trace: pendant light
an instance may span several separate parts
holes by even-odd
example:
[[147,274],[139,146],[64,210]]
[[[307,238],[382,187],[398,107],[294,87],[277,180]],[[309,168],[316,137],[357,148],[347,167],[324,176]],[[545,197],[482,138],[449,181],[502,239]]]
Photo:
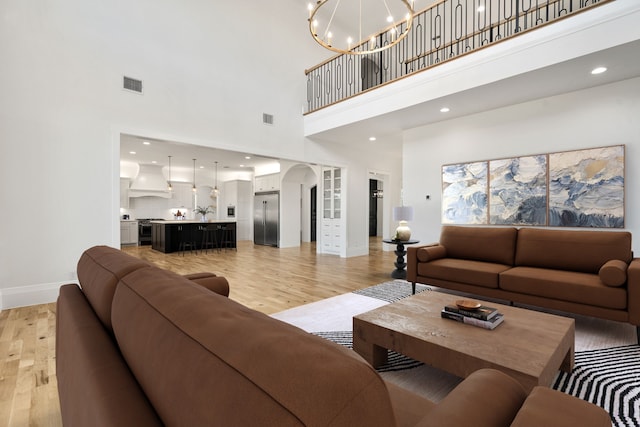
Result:
[[194,157],[193,162],[193,185],[192,190],[195,194],[196,190],[196,181],[195,177],[196,169],[196,160]]
[[172,192],[171,175],[171,160],[172,156],[168,156],[169,164],[169,168],[168,175],[169,173],[168,186],[168,191]]
[[210,194],[211,197],[217,197],[218,193],[218,189],[217,185],[218,179],[218,163],[219,162],[215,161],[215,186],[212,190]]

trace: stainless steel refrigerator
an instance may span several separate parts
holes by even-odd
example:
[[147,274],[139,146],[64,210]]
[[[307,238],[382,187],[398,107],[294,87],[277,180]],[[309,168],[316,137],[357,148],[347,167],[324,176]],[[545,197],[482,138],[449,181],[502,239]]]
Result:
[[279,192],[270,192],[266,193],[256,193],[254,201],[254,243],[257,244],[277,247],[279,234]]

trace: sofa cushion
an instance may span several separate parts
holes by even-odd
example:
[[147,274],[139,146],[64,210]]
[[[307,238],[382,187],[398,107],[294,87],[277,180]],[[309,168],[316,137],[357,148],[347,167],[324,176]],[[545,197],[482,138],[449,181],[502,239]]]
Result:
[[593,404],[561,392],[544,387],[540,386],[534,388],[526,400],[512,423],[511,427],[549,426],[560,427],[571,427],[587,425],[592,426],[610,427],[612,423],[609,414],[603,409]]
[[515,267],[500,274],[500,288],[508,291],[565,301],[613,309],[624,310],[627,306],[627,294],[625,289],[605,286],[601,281],[598,275],[585,273],[527,267]]
[[422,247],[417,250],[417,257],[420,262],[427,262],[446,257],[446,250],[444,246],[439,245],[430,246]]
[[443,226],[440,238],[440,244],[446,248],[447,257],[488,262],[507,265],[513,265],[517,233],[517,229],[513,228],[495,228],[451,226]]
[[550,230],[543,229],[525,228],[518,231],[515,265],[574,271],[597,274],[600,268],[608,261],[612,259],[618,259],[628,263],[632,260],[631,243],[631,234],[627,232],[592,231]]
[[619,260],[609,260],[600,268],[599,273],[600,280],[606,285],[616,287],[621,286],[625,284],[627,279],[627,272],[628,264],[623,261]]
[[416,426],[423,427],[462,426],[468,425],[476,427],[505,427],[510,425],[527,396],[521,385],[511,377],[499,371],[492,369],[482,369],[472,373],[450,393]]
[[96,246],[86,250],[79,259],[77,267],[77,274],[80,285],[84,293],[98,317],[108,331],[112,333],[111,316],[111,305],[116,286],[121,278],[133,271],[150,266],[150,264],[140,259],[129,256],[117,249],[106,246]]
[[462,259],[445,258],[425,263],[419,263],[417,267],[417,275],[431,278],[463,283],[490,288],[498,288],[499,280],[499,274],[504,271],[508,270],[510,266],[499,264]]
[[289,426],[312,425],[341,426],[364,425],[394,425],[393,412],[386,386],[375,370],[353,351],[313,335],[248,308],[196,285],[184,278],[163,270],[151,268],[145,271],[136,271],[124,277],[116,289],[113,303],[112,316],[115,336],[126,361],[164,423],[168,425],[240,425]]

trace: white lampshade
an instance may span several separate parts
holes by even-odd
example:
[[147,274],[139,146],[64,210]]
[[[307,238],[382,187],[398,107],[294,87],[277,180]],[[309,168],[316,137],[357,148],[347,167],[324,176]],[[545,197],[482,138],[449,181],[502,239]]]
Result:
[[393,208],[393,221],[412,221],[414,213],[413,207],[409,206],[401,206]]

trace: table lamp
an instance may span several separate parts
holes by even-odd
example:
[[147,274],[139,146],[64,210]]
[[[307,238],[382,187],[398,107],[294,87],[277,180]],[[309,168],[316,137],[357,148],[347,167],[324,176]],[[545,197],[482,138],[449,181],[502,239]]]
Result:
[[393,217],[394,221],[399,221],[399,225],[396,230],[394,238],[395,240],[406,241],[410,240],[411,235],[411,231],[407,224],[408,221],[412,221],[414,212],[413,207],[409,206],[401,206],[393,208]]

